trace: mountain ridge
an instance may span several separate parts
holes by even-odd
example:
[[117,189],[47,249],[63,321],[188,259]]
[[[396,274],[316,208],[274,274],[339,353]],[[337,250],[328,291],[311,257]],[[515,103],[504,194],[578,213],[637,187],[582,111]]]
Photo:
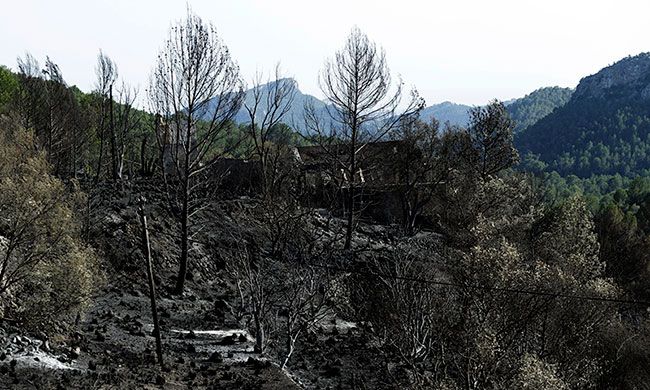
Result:
[[542,119],[514,139],[522,155],[527,155],[527,159],[546,170],[554,170],[563,175],[573,174],[583,178],[598,174],[631,176],[650,173],[650,53],[642,53],[636,56],[624,58],[592,75],[582,78],[574,93],[567,103]]

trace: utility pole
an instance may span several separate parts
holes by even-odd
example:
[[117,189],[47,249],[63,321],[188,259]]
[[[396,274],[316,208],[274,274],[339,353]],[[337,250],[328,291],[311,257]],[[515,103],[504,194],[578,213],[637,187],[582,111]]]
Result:
[[147,272],[152,315],[154,324],[154,328],[153,332],[156,340],[156,350],[158,361],[163,371],[165,369],[162,351],[161,334],[158,317],[156,302],[155,287],[151,257],[150,243],[145,208],[146,199],[144,197],[140,197],[139,213],[142,226],[142,242],[147,268]]

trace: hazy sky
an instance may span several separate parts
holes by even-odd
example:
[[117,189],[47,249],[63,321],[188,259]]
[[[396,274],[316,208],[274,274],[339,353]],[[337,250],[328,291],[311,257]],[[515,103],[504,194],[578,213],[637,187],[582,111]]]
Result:
[[340,47],[352,26],[356,25],[386,49],[390,68],[410,85],[415,85],[429,105],[446,100],[469,104],[482,104],[492,98],[507,99],[522,96],[538,87],[555,85],[575,87],[581,77],[591,74],[623,57],[650,50],[650,1],[646,0],[544,0],[432,0],[426,1],[404,0],[320,0],[192,0],[188,1],[138,0],[85,1],[61,0],[4,0],[0,17],[0,63],[15,69],[16,57],[28,51],[42,61],[47,54],[60,66],[66,80],[86,91],[92,90],[96,57],[100,48],[117,62],[122,77],[128,82],[139,85],[143,95],[150,71],[171,23],[185,16],[186,3],[202,18],[213,23],[240,65],[243,77],[249,82],[257,70],[270,71],[278,61],[287,74],[297,79],[303,91],[320,97],[317,76],[324,60]]

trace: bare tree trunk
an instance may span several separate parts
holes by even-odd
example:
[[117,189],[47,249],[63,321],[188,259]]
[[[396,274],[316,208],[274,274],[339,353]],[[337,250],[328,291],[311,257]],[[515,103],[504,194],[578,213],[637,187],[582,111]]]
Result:
[[253,314],[254,318],[255,328],[255,332],[256,342],[254,347],[254,351],[259,353],[263,353],[264,351],[265,335],[264,328],[261,323],[262,319],[261,317],[261,313],[259,313],[259,309],[256,307]]
[[[289,325],[287,325],[286,354],[284,358],[282,363],[281,368],[283,371],[285,369],[294,351],[296,336],[295,338],[292,332],[293,328],[293,327]],[[292,320],[287,320],[290,321]]]
[[102,165],[103,161],[104,145],[105,132],[104,127],[104,115],[103,108],[101,113],[102,117],[100,123],[100,146],[96,174],[95,172],[94,184],[96,185],[99,181],[101,174]]
[[146,176],[148,173],[146,157],[146,146],[147,138],[145,135],[142,139],[140,150],[140,162],[141,166],[140,173],[142,176]]
[[158,317],[156,301],[155,285],[154,281],[151,256],[149,236],[146,216],[144,208],[145,202],[144,198],[140,198],[140,215],[142,227],[142,241],[147,267],[147,272],[152,315],[154,324],[154,330],[153,330],[156,341],[156,350],[157,356],[161,369],[165,369],[162,350],[161,333]]
[[[344,245],[344,249],[347,250],[351,249],[352,243],[352,238],[354,227],[354,218],[355,206],[354,202],[355,198],[355,188],[356,154],[358,132],[357,129],[357,122],[356,117],[353,120],[350,147],[351,148],[350,155],[350,172],[348,198],[348,212],[346,232],[346,237]],[[356,109],[356,100],[355,102],[355,111]]]
[[347,202],[348,203],[347,216],[346,236],[345,238],[344,249],[347,250],[351,249],[353,231],[354,229],[354,204],[355,192],[354,185],[350,184],[348,191]]
[[181,254],[180,258],[179,271],[175,288],[175,293],[180,295],[183,291],[187,272],[188,258],[189,247],[188,249],[189,233],[188,229],[189,221],[189,180],[187,177],[183,179],[183,201],[181,220]]
[[109,110],[111,143],[111,167],[112,177],[114,181],[118,180],[117,159],[117,146],[116,133],[114,123],[113,95],[112,94],[113,86],[112,83],[109,87]]

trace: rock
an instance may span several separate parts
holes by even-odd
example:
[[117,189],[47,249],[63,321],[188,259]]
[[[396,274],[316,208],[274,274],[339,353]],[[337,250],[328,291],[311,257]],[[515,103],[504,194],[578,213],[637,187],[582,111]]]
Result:
[[245,334],[241,333],[243,334],[240,334],[238,338],[239,342],[247,342],[248,340]]
[[79,358],[81,352],[80,347],[74,347],[76,348],[71,349],[70,353],[70,357],[73,359],[75,359]]
[[127,223],[122,217],[116,214],[110,214],[105,217],[104,221],[108,228],[111,232],[113,237],[115,237],[123,234],[123,230],[124,230]]
[[145,349],[143,353],[144,357],[144,361],[147,363],[152,363],[152,364],[156,362],[156,358],[153,351],[147,348],[148,349]]
[[196,335],[194,331],[192,330],[190,330],[189,333],[186,334],[185,338],[188,339],[196,339],[197,336]]
[[230,306],[225,300],[221,299],[217,299],[214,303],[214,311],[219,314],[223,314],[230,310]]
[[210,356],[208,359],[209,362],[217,363],[221,363],[223,362],[223,358],[220,352],[216,351],[214,351]]
[[327,364],[323,367],[324,369],[323,375],[326,377],[337,377],[341,375],[341,368],[339,367],[328,364]]
[[162,375],[158,374],[156,377],[155,381],[156,385],[160,386],[164,386],[166,384],[166,380]]
[[105,337],[99,330],[95,330],[95,337],[96,341],[103,342],[107,339]]
[[252,366],[257,369],[262,368],[266,368],[271,366],[271,362],[267,360],[261,360],[253,357],[249,357],[246,362],[246,365]]
[[231,336],[227,336],[222,339],[219,344],[222,345],[234,345],[235,343],[236,337],[237,339],[236,335],[229,335]]
[[92,360],[91,359],[88,363],[88,369],[92,371],[95,371],[97,367],[96,363]]

